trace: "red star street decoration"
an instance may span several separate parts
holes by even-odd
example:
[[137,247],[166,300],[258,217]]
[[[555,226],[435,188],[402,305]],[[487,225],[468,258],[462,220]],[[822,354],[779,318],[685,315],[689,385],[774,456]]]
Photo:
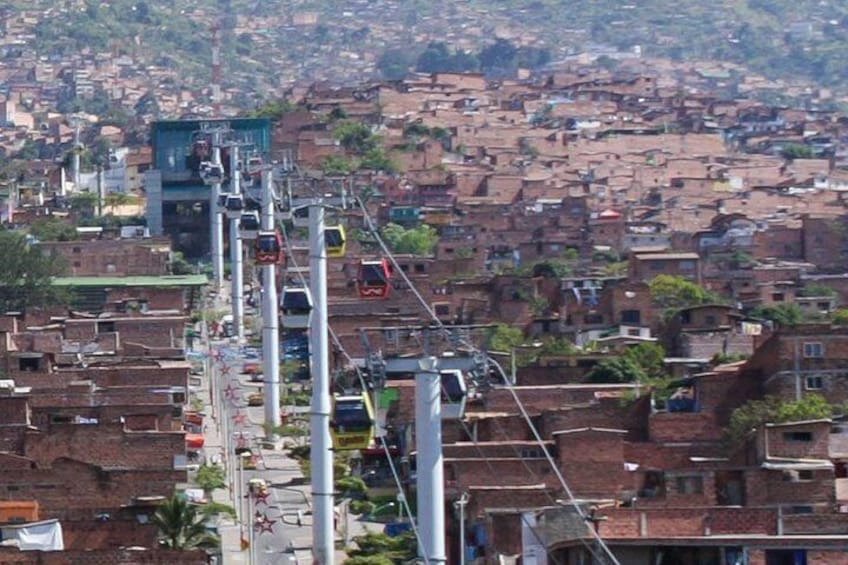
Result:
[[237,426],[244,426],[246,423],[247,417],[248,416],[240,411],[237,411],[232,417],[233,424]]
[[263,533],[273,533],[273,526],[277,520],[269,519],[267,515],[257,512],[256,519],[254,523],[254,530]]
[[220,349],[212,349],[211,354],[212,358],[217,362],[221,361],[223,357],[223,354]]
[[224,390],[224,396],[229,400],[236,400],[238,397],[238,390],[229,383]]
[[228,364],[224,362],[223,361],[220,365],[220,374],[223,376],[230,376],[231,374],[231,366]]
[[254,497],[257,504],[262,503],[267,505],[268,504],[267,500],[270,495],[270,491],[266,489],[262,489],[253,492]]

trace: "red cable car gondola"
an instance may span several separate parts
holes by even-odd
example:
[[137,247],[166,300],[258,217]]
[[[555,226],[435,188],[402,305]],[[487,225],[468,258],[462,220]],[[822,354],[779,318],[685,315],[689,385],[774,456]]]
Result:
[[255,240],[254,246],[256,263],[260,265],[268,265],[277,264],[282,261],[283,251],[282,237],[278,231],[260,231]]
[[384,258],[379,260],[373,260],[369,261],[365,260],[360,261],[357,281],[360,297],[364,299],[385,298],[388,296],[391,286],[391,268],[387,259]]

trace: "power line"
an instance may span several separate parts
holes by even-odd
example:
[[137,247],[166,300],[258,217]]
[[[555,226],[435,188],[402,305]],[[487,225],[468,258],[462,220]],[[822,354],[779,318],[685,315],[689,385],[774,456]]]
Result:
[[[418,529],[410,507],[403,490],[403,486],[391,456],[390,450],[383,436],[379,436],[381,445],[383,449],[399,494],[403,496],[399,500],[409,520],[418,547],[422,547],[422,543]],[[355,370],[364,394],[368,394],[368,388],[363,376],[358,366],[354,363],[352,358],[344,348],[341,343],[337,335],[328,324],[327,329],[335,345]],[[308,288],[308,284],[295,259],[293,251],[285,226],[284,222],[279,222],[284,242],[289,256],[292,260],[297,276],[304,288]],[[427,556],[423,556],[425,563],[429,563]],[[271,284],[276,284],[275,281]]]
[[[587,515],[580,506],[544,443],[538,430],[528,415],[527,411],[502,367],[499,363],[487,355],[487,360],[497,369],[531,431],[549,463],[568,498],[569,502],[583,521],[587,520]],[[372,219],[360,198],[355,198],[362,211],[366,225],[379,245],[408,287],[413,293],[440,330],[445,331],[450,331],[439,318],[400,267],[397,261],[375,227]],[[620,565],[618,560],[594,528],[588,528],[595,540],[615,565]],[[465,345],[474,351],[479,352],[479,348],[463,339]]]

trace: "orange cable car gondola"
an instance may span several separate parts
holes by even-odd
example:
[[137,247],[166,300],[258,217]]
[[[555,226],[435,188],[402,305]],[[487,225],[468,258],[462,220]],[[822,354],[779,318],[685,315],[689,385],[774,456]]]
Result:
[[281,263],[283,255],[283,248],[282,237],[278,231],[260,231],[257,236],[254,243],[255,255],[256,263],[260,265],[271,265]]
[[387,259],[383,258],[378,260],[364,260],[360,261],[357,282],[358,284],[359,296],[364,299],[384,298],[388,297],[391,286],[391,268]]

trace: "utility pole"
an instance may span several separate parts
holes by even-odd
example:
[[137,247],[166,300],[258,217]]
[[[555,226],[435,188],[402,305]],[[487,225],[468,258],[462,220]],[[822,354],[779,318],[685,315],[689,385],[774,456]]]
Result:
[[460,525],[460,556],[459,565],[465,565],[466,542],[465,539],[465,508],[469,499],[468,493],[463,493],[460,498],[460,499],[454,502],[455,507],[459,510],[460,516],[459,515]]
[[[232,293],[232,310],[234,327],[239,345],[243,343],[245,338],[244,327],[243,268],[243,253],[239,229],[240,218],[232,218],[230,222],[230,242]],[[230,160],[230,178],[231,194],[240,196],[240,174],[238,166],[239,158],[238,145],[234,143],[231,147]]]
[[326,269],[327,258],[324,234],[324,205],[320,200],[309,205],[310,288],[313,300],[313,314],[310,329],[310,339],[313,385],[311,407],[311,453],[310,458],[312,473],[311,483],[313,500],[313,563],[323,565],[334,564],[333,463],[332,445],[329,429],[331,407],[328,362],[328,331]]
[[[425,356],[420,358],[404,357],[383,357],[379,352],[372,356],[369,352],[370,368],[383,374],[415,374],[415,431],[417,454],[417,521],[420,535],[419,558],[430,563],[446,563],[445,524],[445,512],[442,446],[442,421],[463,418],[465,400],[452,400],[442,409],[442,376],[460,373],[464,397],[468,395],[464,383],[465,377],[484,379],[487,372],[473,356]],[[418,326],[361,328],[361,332],[399,330],[427,332],[433,328]]]
[[418,522],[421,541],[419,556],[427,562],[436,564],[446,562],[445,545],[443,462],[442,453],[441,377],[438,367],[439,359],[435,357],[426,357],[418,360],[418,369],[415,375],[415,430],[417,453],[417,504]]
[[80,140],[81,118],[75,115],[72,119],[72,124],[75,128],[74,133],[74,146],[72,164],[73,169],[74,191],[79,193],[80,189],[80,154],[82,147]]
[[[223,288],[224,279],[223,236],[223,214],[218,208],[218,200],[221,194],[221,184],[220,180],[211,185],[209,205],[210,210],[211,239],[213,272],[216,292]],[[221,159],[221,132],[212,132],[212,163],[219,171],[223,171]],[[223,177],[222,173],[219,178]]]
[[[274,264],[262,265],[263,294],[262,301],[262,317],[263,321],[262,340],[264,387],[264,407],[266,439],[273,442],[277,437],[273,429],[281,424],[280,409],[279,326],[276,268]],[[275,209],[272,194],[272,170],[264,169],[261,176],[262,190],[262,209],[261,224],[262,230],[275,231]]]
[[103,217],[103,212],[105,196],[105,189],[103,175],[103,166],[101,163],[97,163],[96,168],[97,204],[97,213],[98,217]]

